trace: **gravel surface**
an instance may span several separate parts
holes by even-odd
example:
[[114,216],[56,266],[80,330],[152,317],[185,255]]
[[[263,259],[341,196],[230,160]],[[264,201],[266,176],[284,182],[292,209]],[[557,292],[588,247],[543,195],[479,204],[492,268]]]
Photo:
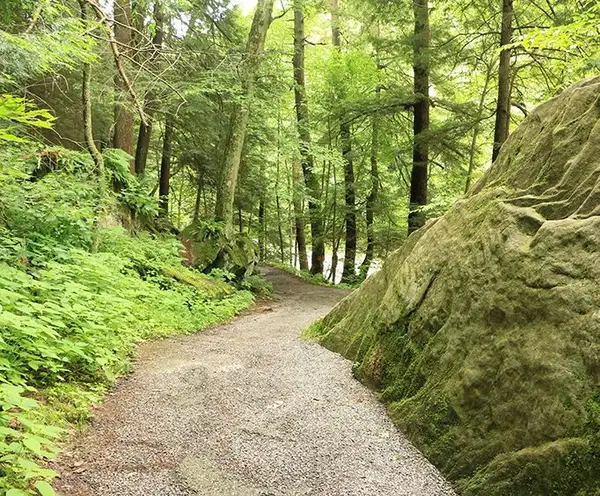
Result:
[[265,269],[266,277],[273,282],[277,297],[231,322],[194,335],[143,344],[133,374],[119,382],[103,404],[96,409],[94,424],[67,449],[56,464],[62,476],[54,486],[67,496],[284,496],[317,495],[340,496],[454,495],[452,489],[432,465],[394,428],[375,396],[351,376],[349,361],[315,344],[301,341],[297,335],[308,324],[327,313],[347,292],[340,290],[314,286],[274,269]]

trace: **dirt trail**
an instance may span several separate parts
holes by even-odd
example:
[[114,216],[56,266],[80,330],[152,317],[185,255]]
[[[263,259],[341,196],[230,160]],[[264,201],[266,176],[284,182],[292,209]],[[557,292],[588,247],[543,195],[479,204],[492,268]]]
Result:
[[368,495],[373,496],[437,496],[454,494],[437,470],[393,427],[374,395],[351,377],[349,362],[313,343],[302,342],[298,337],[300,330],[325,313],[347,293],[341,290],[313,286],[275,269],[265,269],[266,276],[275,285],[276,298],[264,306],[229,323],[194,335],[148,343],[141,348],[134,374],[120,381],[101,407],[97,409],[93,426],[62,456],[57,465],[63,475],[55,487],[68,496],[284,496],[317,495],[338,496]]

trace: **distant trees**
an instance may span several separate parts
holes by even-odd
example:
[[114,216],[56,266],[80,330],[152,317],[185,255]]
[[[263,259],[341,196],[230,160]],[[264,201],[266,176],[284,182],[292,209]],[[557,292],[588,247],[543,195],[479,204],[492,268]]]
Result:
[[[219,186],[216,204],[216,219],[222,221],[225,226],[225,232],[230,235],[233,231],[233,207],[241,156],[245,138],[248,121],[248,108],[246,102],[239,102],[234,104],[230,119],[227,144],[222,169],[222,175]],[[242,96],[247,99],[252,97],[254,90],[255,80],[262,58],[266,36],[271,20],[274,0],[258,0],[248,40],[244,63],[241,69],[241,78]]]
[[[351,282],[364,278],[378,258],[383,258],[428,219],[441,214],[479,178],[510,132],[536,103],[593,71],[598,44],[595,33],[600,10],[594,3],[538,2],[503,0],[473,4],[470,0],[447,2],[364,0],[294,1],[286,11],[270,0],[260,0],[251,22],[225,0],[194,2],[81,0],[87,7],[87,18],[80,22],[81,9],[70,3],[60,10],[49,8],[52,4],[11,1],[0,7],[0,93],[31,99],[41,108],[48,107],[58,116],[52,131],[41,125],[29,131],[48,143],[89,150],[96,165],[103,161],[107,178],[119,185],[114,193],[140,215],[131,215],[133,228],[151,224],[160,215],[154,228],[183,228],[193,220],[209,231],[241,232],[259,245],[261,256],[285,261],[323,277]],[[135,157],[134,164],[123,164],[124,155],[108,150],[114,146]],[[0,134],[20,126],[4,118]]]

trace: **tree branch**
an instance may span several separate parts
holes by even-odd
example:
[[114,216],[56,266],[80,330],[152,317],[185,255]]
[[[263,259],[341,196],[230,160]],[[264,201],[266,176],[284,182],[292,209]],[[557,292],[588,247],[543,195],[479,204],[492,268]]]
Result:
[[123,81],[124,82],[137,110],[144,127],[148,127],[149,125],[148,119],[143,109],[143,105],[134,89],[132,84],[127,75],[123,65],[117,40],[115,39],[113,31],[108,22],[106,15],[98,4],[96,0],[86,0],[89,5],[96,11],[101,23],[107,27],[109,36],[109,43],[117,69]]

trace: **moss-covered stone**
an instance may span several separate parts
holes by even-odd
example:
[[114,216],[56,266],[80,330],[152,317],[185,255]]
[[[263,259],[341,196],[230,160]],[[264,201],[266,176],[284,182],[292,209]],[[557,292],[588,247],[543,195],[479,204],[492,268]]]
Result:
[[600,488],[600,246],[600,78],[592,78],[570,88],[535,110],[506,142],[497,161],[471,191],[446,214],[410,236],[405,245],[389,257],[381,271],[371,277],[311,330],[325,346],[354,360],[356,376],[380,389],[394,420],[414,442],[455,484],[459,492],[470,495],[600,495]]
[[181,232],[180,236],[186,251],[185,255],[189,263],[200,270],[208,272],[216,268],[223,269],[234,274],[238,281],[249,276],[254,272],[259,259],[257,246],[247,233],[234,233],[229,239],[225,234],[222,223],[216,222],[206,222],[195,220]]

